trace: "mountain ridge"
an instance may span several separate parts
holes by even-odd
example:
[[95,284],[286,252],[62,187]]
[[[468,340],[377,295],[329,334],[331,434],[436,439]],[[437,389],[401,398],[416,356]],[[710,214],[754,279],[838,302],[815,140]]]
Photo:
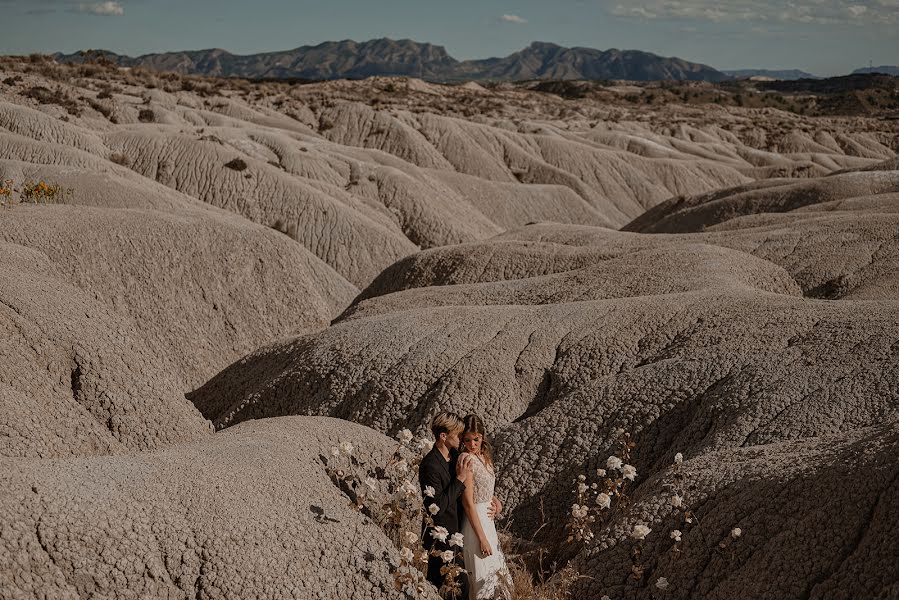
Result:
[[818,79],[820,79],[820,77],[802,70],[796,69],[726,69],[721,72],[732,77],[739,78],[766,77],[779,80]]
[[875,67],[868,67],[856,69],[852,72],[853,75],[858,74],[884,74],[888,75],[899,76],[899,66],[891,65],[882,65]]
[[412,76],[433,81],[559,79],[623,79],[641,81],[668,80],[721,81],[730,77],[709,66],[673,57],[665,57],[637,50],[600,50],[583,47],[569,48],[546,42],[533,42],[525,48],[507,56],[460,61],[452,57],[443,46],[406,39],[379,38],[362,42],[352,40],[330,41],[311,46],[302,46],[289,50],[243,55],[233,54],[220,48],[147,54],[132,57],[103,50],[90,50],[67,54],[57,53],[53,55],[58,62],[79,63],[102,58],[123,67],[141,67],[186,74],[241,77],[255,79],[283,79],[292,78],[321,80],[346,78],[355,79],[373,76]]

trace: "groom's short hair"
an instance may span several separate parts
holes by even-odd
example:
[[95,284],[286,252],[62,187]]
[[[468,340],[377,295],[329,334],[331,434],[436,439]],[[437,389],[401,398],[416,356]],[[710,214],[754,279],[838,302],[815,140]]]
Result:
[[441,412],[432,419],[430,427],[436,441],[441,433],[445,433],[449,434],[453,432],[464,430],[464,422],[458,414],[451,412]]

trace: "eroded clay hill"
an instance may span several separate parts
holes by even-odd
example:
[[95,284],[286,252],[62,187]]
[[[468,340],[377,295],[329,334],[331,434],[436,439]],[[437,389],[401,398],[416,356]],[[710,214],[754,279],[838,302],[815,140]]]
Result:
[[250,350],[276,338],[324,327],[354,296],[357,289],[311,253],[282,235],[223,211],[217,211],[154,183],[139,184],[130,172],[105,174],[79,169],[0,160],[0,179],[25,175],[78,188],[82,206],[22,204],[0,207],[0,243],[4,247],[0,314],[5,330],[0,371],[4,407],[0,419],[0,454],[8,456],[62,456],[149,449],[160,444],[208,435],[211,428],[183,395]]
[[[535,224],[482,242],[428,250],[398,262],[378,278],[330,329],[251,354],[190,396],[200,410],[220,428],[249,419],[285,414],[323,414],[357,421],[387,432],[420,425],[443,406],[483,415],[494,431],[501,451],[500,486],[518,533],[528,536],[544,508],[550,524],[540,532],[549,539],[562,535],[576,476],[602,467],[622,428],[635,435],[639,478],[633,507],[601,533],[599,547],[577,558],[582,569],[595,580],[583,584],[582,593],[640,597],[659,575],[669,577],[675,597],[725,597],[740,589],[769,597],[851,595],[890,596],[899,576],[883,563],[899,489],[894,462],[899,407],[899,305],[895,297],[899,249],[894,170],[829,176],[799,184],[781,181],[666,203],[656,210],[665,218],[664,206],[691,206],[699,215],[723,204],[701,233],[649,234],[558,224]],[[689,499],[704,527],[686,533],[689,551],[677,562],[669,554],[672,513],[666,481],[676,451],[687,457]],[[629,582],[632,542],[627,535],[638,520],[656,530],[642,583]],[[731,558],[715,549],[734,526],[748,532]],[[847,485],[848,463],[870,474],[863,482]],[[855,585],[855,576],[873,569],[888,576]],[[829,501],[858,508],[844,519]],[[790,576],[764,577],[775,563]]]
[[[153,452],[112,457],[73,458],[25,462],[0,458],[0,512],[2,528],[0,585],[4,598],[83,598],[88,596],[162,598],[405,598],[394,590],[391,569],[399,564],[398,551],[375,523],[353,508],[327,475],[321,457],[340,441],[351,439],[360,447],[360,458],[382,462],[394,447],[391,441],[367,428],[333,419],[291,418],[246,424],[206,442],[177,445]],[[437,597],[427,591],[422,598]]]
[[[423,428],[433,413],[444,408],[483,415],[499,447],[500,489],[515,534],[530,538],[545,513],[539,541],[588,575],[578,593],[645,598],[655,575],[669,578],[671,596],[724,597],[745,589],[760,597],[891,597],[899,577],[884,559],[895,554],[896,424],[899,419],[899,196],[894,125],[870,119],[813,119],[769,109],[621,108],[516,89],[435,86],[404,79],[308,85],[253,84],[4,59],[0,63],[0,181],[14,181],[0,208],[0,553],[0,595],[14,597],[390,597],[396,552],[373,522],[347,506],[348,498],[327,478],[322,453],[343,438],[379,462],[390,447],[384,433]],[[638,474],[631,507],[599,530],[596,548],[576,554],[559,551],[576,476],[602,466],[621,428],[634,434]],[[690,503],[704,527],[686,530],[683,558],[673,563],[666,543],[672,458],[684,453]],[[637,520],[651,525],[640,580],[628,580],[629,530]],[[69,191],[42,203],[28,197],[28,182],[46,182]],[[734,526],[746,532],[732,552],[715,550]]]

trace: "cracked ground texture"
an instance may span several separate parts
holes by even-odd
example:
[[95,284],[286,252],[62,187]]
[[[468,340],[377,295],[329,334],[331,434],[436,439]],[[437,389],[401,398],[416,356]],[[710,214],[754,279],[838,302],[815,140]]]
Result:
[[87,293],[71,285],[45,255],[24,247],[0,242],[0,341],[0,456],[50,457],[151,449],[163,444],[207,437],[211,433],[207,423],[183,397],[183,388],[173,364],[160,352],[152,351],[136,326]]
[[298,417],[246,423],[210,440],[130,455],[46,460],[0,459],[0,592],[10,600],[40,597],[65,598],[107,597],[124,598],[337,598],[358,599],[407,597],[395,591],[390,568],[399,565],[398,551],[375,523],[353,508],[327,475],[323,459],[330,447],[349,440],[360,448],[359,458],[383,464],[391,455],[396,443],[365,427],[333,419]]
[[[628,537],[635,522],[646,523],[652,530],[643,548],[645,576],[651,583],[664,576],[669,582],[666,598],[896,598],[899,590],[894,558],[899,554],[899,541],[894,534],[899,522],[899,427],[895,424],[861,429],[842,435],[828,435],[799,441],[712,452],[684,462],[681,468],[691,488],[686,496],[699,508],[700,525],[689,527],[676,518],[670,504],[673,467],[660,471],[641,487],[629,515],[603,532],[603,543],[595,549],[581,552],[574,565],[595,578],[582,581],[575,593],[579,597],[596,597],[643,598],[648,591],[626,580],[633,563],[631,552],[636,543]],[[668,533],[676,527],[685,530],[677,556],[669,549],[675,544]],[[735,540],[730,536],[733,527],[740,527],[741,536]]]

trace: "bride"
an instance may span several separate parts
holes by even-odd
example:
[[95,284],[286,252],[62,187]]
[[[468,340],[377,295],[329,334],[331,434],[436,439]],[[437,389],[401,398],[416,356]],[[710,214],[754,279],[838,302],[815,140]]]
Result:
[[510,599],[511,582],[504,557],[499,547],[497,532],[493,520],[488,514],[494,496],[495,474],[490,443],[486,440],[486,432],[480,417],[469,415],[464,418],[465,427],[461,440],[465,449],[474,459],[470,461],[471,470],[465,481],[465,487],[462,497],[464,512],[462,525],[464,566],[469,575],[469,599]]

